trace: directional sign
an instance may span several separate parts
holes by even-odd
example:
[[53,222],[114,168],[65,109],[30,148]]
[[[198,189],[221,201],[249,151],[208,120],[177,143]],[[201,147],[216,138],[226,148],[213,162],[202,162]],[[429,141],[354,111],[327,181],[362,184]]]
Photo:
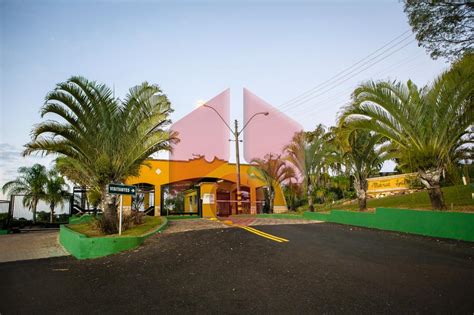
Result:
[[117,184],[109,184],[108,187],[108,191],[110,194],[127,195],[135,195],[136,193],[137,188],[134,186],[123,185]]

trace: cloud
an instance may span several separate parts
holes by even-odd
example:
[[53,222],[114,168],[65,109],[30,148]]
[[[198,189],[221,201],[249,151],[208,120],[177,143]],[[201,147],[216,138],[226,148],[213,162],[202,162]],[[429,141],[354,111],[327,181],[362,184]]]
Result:
[[[8,143],[0,143],[0,188],[7,182],[13,180],[17,177],[17,171],[19,167],[27,166],[31,166],[36,163],[42,164],[48,167],[50,167],[52,160],[53,162],[54,157],[50,156],[47,157],[35,156],[22,157],[23,147],[13,145]],[[6,199],[6,197],[0,189],[0,199]]]

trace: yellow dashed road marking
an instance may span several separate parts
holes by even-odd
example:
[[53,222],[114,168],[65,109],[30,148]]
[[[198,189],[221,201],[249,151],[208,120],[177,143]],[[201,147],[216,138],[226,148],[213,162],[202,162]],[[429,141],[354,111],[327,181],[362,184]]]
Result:
[[248,231],[255,234],[268,239],[278,242],[289,242],[289,240],[272,235],[267,233],[250,227],[244,226],[239,226],[239,227]]
[[278,242],[282,243],[283,242],[289,242],[289,240],[269,234],[265,232],[256,229],[248,226],[244,226],[236,224],[235,224],[230,220],[224,220],[220,222],[222,222],[227,225],[232,226],[238,227],[246,230],[247,231],[262,237]]

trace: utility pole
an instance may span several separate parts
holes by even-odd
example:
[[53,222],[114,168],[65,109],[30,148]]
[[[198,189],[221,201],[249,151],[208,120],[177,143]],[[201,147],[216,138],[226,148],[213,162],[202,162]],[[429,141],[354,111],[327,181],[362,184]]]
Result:
[[236,214],[239,214],[242,210],[241,194],[240,175],[240,164],[239,143],[240,143],[239,136],[255,116],[260,115],[268,116],[270,112],[259,112],[250,117],[239,132],[238,125],[238,120],[235,119],[234,130],[228,125],[226,121],[214,107],[205,104],[201,106],[203,106],[212,110],[216,113],[223,122],[234,136],[234,140],[228,140],[231,141],[235,141],[236,159],[236,189],[237,207]]
[[238,120],[235,120],[234,138],[235,142],[236,158],[236,184],[237,191],[236,189],[237,207],[236,214],[239,214],[242,210],[242,206],[241,202],[242,196],[241,197],[240,176],[240,164],[239,143],[239,136],[240,134],[238,130]]

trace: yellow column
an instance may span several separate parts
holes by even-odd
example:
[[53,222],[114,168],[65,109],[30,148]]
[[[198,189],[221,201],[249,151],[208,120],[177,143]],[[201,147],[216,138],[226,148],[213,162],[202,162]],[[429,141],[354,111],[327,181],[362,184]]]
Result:
[[216,198],[217,184],[215,183],[208,183],[204,182],[200,184],[200,191],[202,203],[202,216],[204,217],[211,218],[215,218],[217,213]]
[[256,187],[254,186],[250,186],[250,213],[252,214],[256,214],[257,210],[256,195]]
[[154,216],[160,216],[161,214],[161,186],[159,185],[155,185],[154,198],[154,208],[155,206]]

